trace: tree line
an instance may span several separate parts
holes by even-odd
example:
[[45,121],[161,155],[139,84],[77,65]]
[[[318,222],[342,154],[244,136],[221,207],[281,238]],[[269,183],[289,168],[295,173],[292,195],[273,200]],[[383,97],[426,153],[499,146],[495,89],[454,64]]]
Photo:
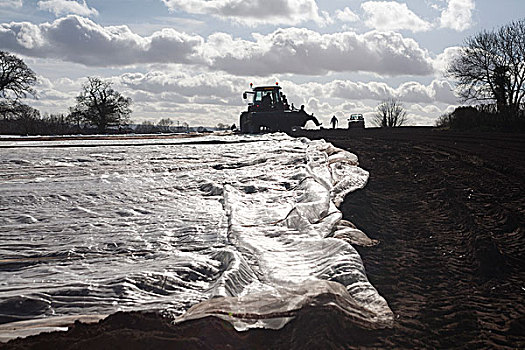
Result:
[[[19,58],[14,55],[4,51],[0,51],[0,134],[19,134],[24,135],[47,134],[104,133],[109,131],[116,132],[134,132],[127,126],[130,122],[132,99],[124,96],[113,88],[111,81],[105,81],[97,77],[88,77],[79,94],[76,98],[76,104],[69,108],[69,114],[47,114],[41,115],[38,110],[22,102],[25,97],[37,97],[36,92],[33,88],[37,81],[36,74]],[[183,131],[190,130],[187,122],[176,128],[172,127],[174,123],[170,118],[162,118],[157,124],[147,121],[137,126],[136,132],[149,133],[158,132]]]
[[86,131],[106,132],[109,127],[120,127],[127,124],[132,111],[130,107],[132,103],[131,98],[122,96],[119,92],[112,88],[112,83],[96,77],[88,77],[88,81],[83,85],[80,93],[76,98],[76,105],[69,108],[69,113],[65,115],[49,115],[41,116],[39,111],[21,101],[27,97],[36,97],[36,93],[33,87],[37,81],[36,74],[19,58],[14,55],[0,50],[0,132],[10,134],[27,134],[48,133],[53,134],[72,133]]
[[[105,81],[97,77],[88,77],[76,99],[76,104],[70,108],[67,114],[41,114],[38,110],[22,102],[25,97],[38,97],[33,87],[37,82],[36,74],[19,58],[14,55],[4,51],[0,51],[0,134],[37,135],[80,134],[111,133],[151,133],[174,132],[187,132],[193,130],[200,132],[208,131],[202,127],[192,128],[185,122],[176,124],[171,118],[161,118],[157,123],[146,121],[134,125],[134,129],[131,128],[132,99],[124,96],[113,88],[111,81]],[[214,128],[220,130],[228,129],[230,127],[220,123]]]

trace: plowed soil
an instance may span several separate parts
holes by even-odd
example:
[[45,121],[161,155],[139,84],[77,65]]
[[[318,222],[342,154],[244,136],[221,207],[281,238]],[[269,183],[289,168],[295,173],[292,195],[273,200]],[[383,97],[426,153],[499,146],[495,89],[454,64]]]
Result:
[[260,330],[238,333],[226,322],[211,317],[174,326],[159,315],[139,313],[116,314],[96,325],[76,324],[70,331],[33,337],[8,343],[6,348],[92,348],[131,349],[135,348],[234,349],[274,349],[423,348],[445,348],[474,349],[484,348],[525,349],[525,136],[521,134],[461,133],[421,128],[405,128],[394,130],[327,130],[303,132],[295,135],[327,140],[358,155],[362,167],[370,172],[369,182],[365,188],[348,196],[341,208],[345,217],[381,244],[373,247],[358,248],[371,282],[386,299],[395,315],[394,328],[381,331],[372,331],[356,328],[338,312],[313,306],[300,311],[294,320],[278,331]]
[[306,134],[311,138],[324,138],[339,147],[350,150],[358,155],[361,166],[371,172],[369,182],[365,188],[348,196],[342,207],[345,217],[373,238],[381,242],[379,246],[359,249],[370,281],[388,301],[397,318],[393,331],[377,341],[374,346],[389,348],[525,348],[525,134],[461,133],[419,128],[407,128],[396,130],[329,130]]

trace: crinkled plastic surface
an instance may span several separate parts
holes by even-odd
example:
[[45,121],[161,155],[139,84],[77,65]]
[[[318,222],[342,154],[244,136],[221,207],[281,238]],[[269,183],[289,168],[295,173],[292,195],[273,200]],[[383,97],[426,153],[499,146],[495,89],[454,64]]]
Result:
[[[56,141],[53,148],[36,147],[30,148],[18,147],[0,151],[0,206],[2,213],[0,220],[0,312],[3,322],[74,314],[105,314],[121,310],[164,309],[187,318],[205,314],[226,315],[238,330],[256,327],[279,328],[292,317],[294,310],[316,300],[330,300],[329,304],[340,309],[371,327],[387,325],[393,316],[386,302],[368,281],[359,255],[351,244],[374,245],[365,234],[345,223],[337,207],[348,193],[366,185],[369,173],[358,167],[357,156],[322,141],[313,141],[276,134],[259,136],[215,136],[168,142],[131,147],[107,141],[94,147],[84,147],[77,141]],[[245,315],[257,315],[257,321]]]
[[258,292],[236,297],[224,297],[214,298],[194,306],[185,314],[175,321],[180,322],[211,316],[219,317],[229,322],[239,331],[255,328],[280,329],[288,322],[304,307],[311,306],[336,309],[343,312],[352,322],[364,328],[371,329],[385,328],[392,326],[392,318],[390,313],[383,303],[371,295],[365,304],[363,299],[357,300],[341,284],[324,280],[310,280],[289,288],[280,287],[270,292]]

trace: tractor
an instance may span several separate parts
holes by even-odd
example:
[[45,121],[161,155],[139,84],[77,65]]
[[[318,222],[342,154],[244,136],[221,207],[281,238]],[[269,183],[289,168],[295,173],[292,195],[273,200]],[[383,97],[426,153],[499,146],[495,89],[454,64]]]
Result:
[[305,112],[304,105],[299,109],[295,108],[293,104],[289,105],[285,95],[281,92],[281,87],[277,84],[274,86],[264,86],[254,87],[250,84],[252,91],[247,91],[243,93],[243,98],[248,100],[248,95],[253,95],[253,97],[248,105],[248,110],[241,113],[240,120],[240,131],[243,133],[251,133],[274,132],[280,131],[285,132],[290,132],[297,128],[304,127],[308,121],[312,121],[315,125],[320,126],[319,121],[312,115]]

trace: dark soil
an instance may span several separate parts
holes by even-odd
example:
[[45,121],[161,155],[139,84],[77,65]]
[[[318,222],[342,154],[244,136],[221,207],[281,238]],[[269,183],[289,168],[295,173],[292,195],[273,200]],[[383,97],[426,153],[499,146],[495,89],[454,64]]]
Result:
[[391,348],[525,348],[525,134],[459,133],[420,128],[407,128],[396,130],[337,130],[308,133],[309,138],[324,138],[340,148],[348,149],[358,155],[361,167],[371,172],[369,182],[365,188],[348,196],[341,207],[345,217],[381,244],[371,248],[358,248],[371,282],[386,299],[397,317],[393,332],[377,340],[376,347]]
[[525,349],[525,183],[525,134],[459,133],[422,128],[407,128],[394,130],[324,130],[296,135],[323,139],[357,154],[362,167],[370,172],[370,180],[365,188],[348,196],[342,206],[343,215],[371,237],[380,241],[378,246],[359,249],[370,280],[387,301],[396,316],[393,329],[374,331],[359,329],[337,311],[314,307],[301,310],[295,319],[279,331],[257,330],[238,333],[226,322],[213,318],[191,321],[175,326],[157,313],[118,313],[95,325],[76,324],[69,332],[41,335],[4,344],[5,348],[64,349],[151,349],[170,348],[193,349],[270,349],[427,348],[453,348],[468,349],[491,348]]

